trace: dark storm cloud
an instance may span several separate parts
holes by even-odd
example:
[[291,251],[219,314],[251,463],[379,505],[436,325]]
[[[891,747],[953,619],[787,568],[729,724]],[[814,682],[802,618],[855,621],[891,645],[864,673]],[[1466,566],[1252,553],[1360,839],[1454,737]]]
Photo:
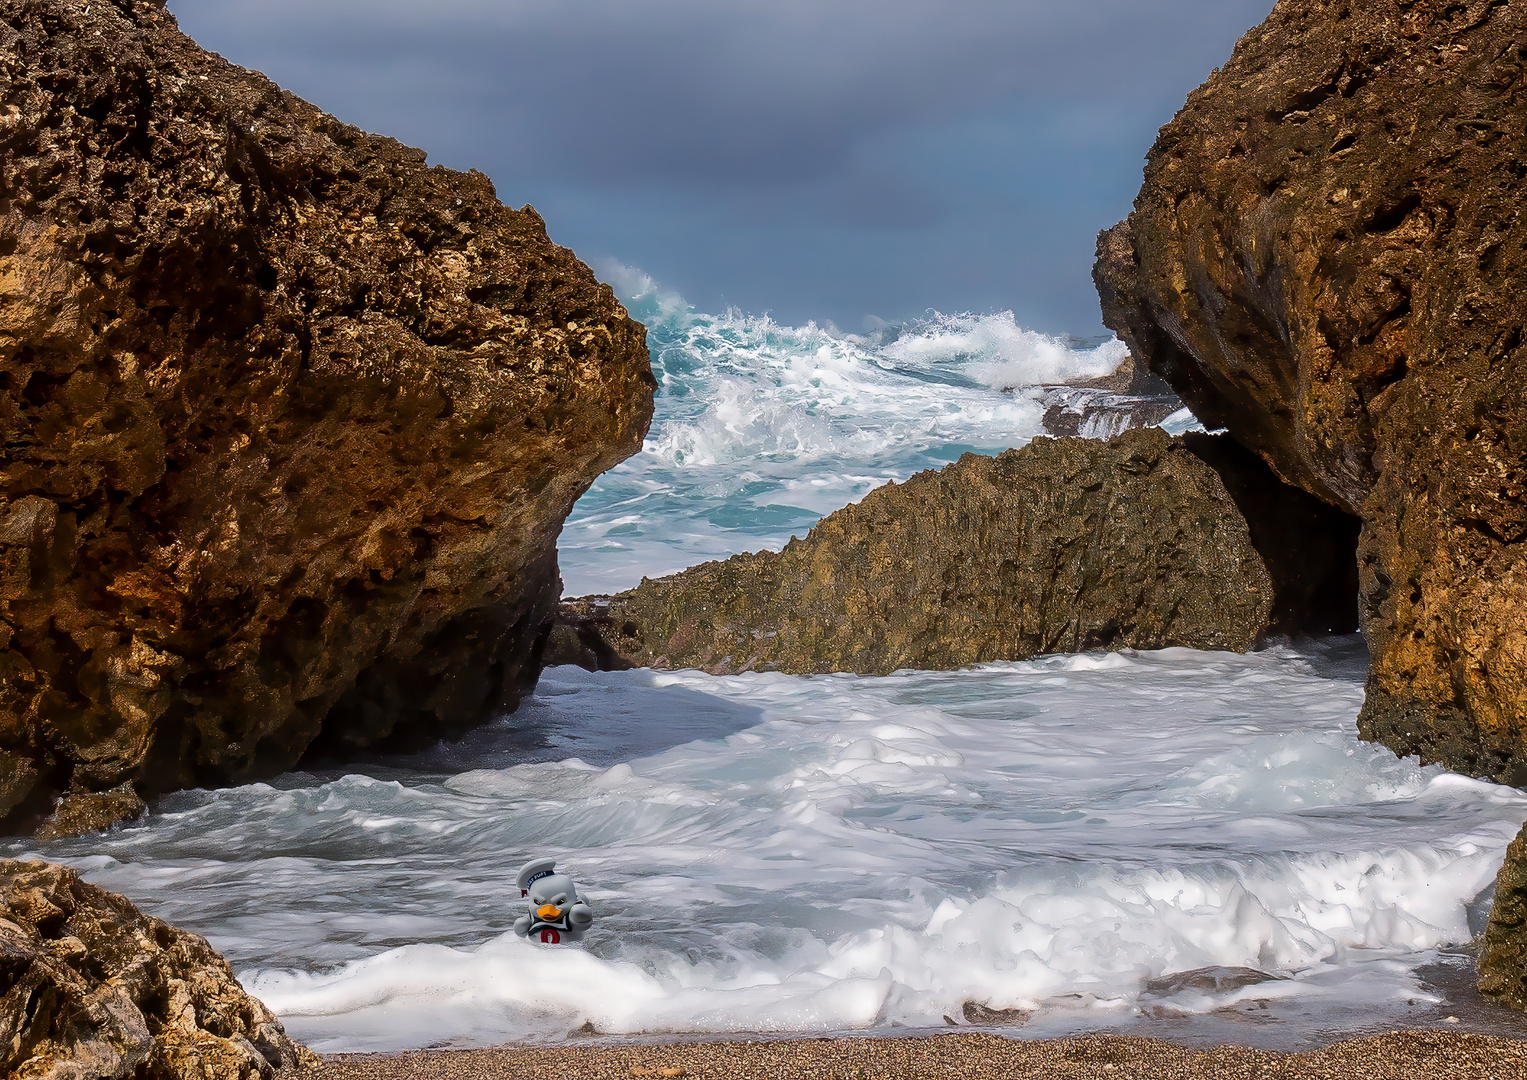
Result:
[[1204,75],[1202,38],[1220,44],[1257,16],[1267,1],[1203,0],[963,0],[771,0],[767,3],[682,0],[572,0],[492,3],[461,0],[409,3],[348,0],[174,0],[171,5],[190,30],[237,45],[238,53],[287,66],[301,58],[305,81],[366,114],[431,105],[438,122],[452,128],[487,126],[510,145],[521,166],[585,182],[627,183],[634,180],[755,185],[818,179],[844,166],[857,143],[888,128],[935,122],[1018,97],[1053,101],[1182,91],[1182,68]]
[[[745,304],[813,312],[784,282],[832,291],[851,264],[835,253],[832,280],[813,284],[786,263],[811,258],[812,236],[771,242],[770,224],[872,234],[899,230],[913,247],[875,256],[858,293],[820,297],[825,312],[881,294],[888,310],[939,302],[930,283],[951,273],[918,266],[918,242],[947,261],[957,232],[1008,228],[1012,247],[1035,241],[1061,245],[1077,312],[1090,308],[1082,268],[1096,230],[1127,210],[1144,148],[1186,93],[1226,57],[1237,35],[1265,15],[1271,0],[682,0],[415,0],[169,0],[186,31],[234,61],[260,70],[345,120],[425,147],[438,162],[488,171],[506,199],[573,211],[559,234],[593,256],[608,253],[693,280],[732,274],[725,292]],[[1025,283],[993,265],[986,291],[965,304],[1000,303],[999,290],[1023,289]],[[645,206],[653,223],[649,239],[627,219]],[[1015,170],[1005,194],[1001,170]]]

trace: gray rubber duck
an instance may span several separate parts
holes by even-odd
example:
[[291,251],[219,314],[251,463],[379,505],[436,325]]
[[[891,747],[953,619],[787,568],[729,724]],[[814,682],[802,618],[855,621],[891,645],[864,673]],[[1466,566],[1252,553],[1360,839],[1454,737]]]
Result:
[[522,897],[529,899],[529,912],[516,920],[513,926],[515,934],[550,944],[579,940],[591,925],[594,917],[590,906],[579,900],[575,885],[570,877],[555,872],[555,860],[550,858],[531,860],[519,870],[516,879]]

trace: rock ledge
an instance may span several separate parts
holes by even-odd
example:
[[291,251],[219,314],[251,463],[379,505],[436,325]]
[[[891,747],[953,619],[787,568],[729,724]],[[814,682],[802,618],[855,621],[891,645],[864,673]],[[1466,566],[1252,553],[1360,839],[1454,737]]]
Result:
[[1057,652],[1178,646],[1245,651],[1269,634],[1355,629],[1355,522],[1274,478],[1256,458],[1226,439],[1202,435],[1173,440],[1158,428],[1143,428],[1107,440],[1041,438],[992,458],[969,454],[951,466],[877,489],[859,503],[834,513],[781,552],[740,555],[644,583],[619,596],[566,601],[546,659],[594,667],[694,667],[720,674],[751,670],[885,674],[901,668],[944,669]]
[[1527,129],[1527,5],[1501,0],[1279,0],[1266,21],[1243,36],[1228,63],[1194,92],[1151,150],[1141,190],[1129,219],[1100,237],[1095,272],[1106,322],[1211,427],[1223,427],[1288,481],[1364,520],[1360,552],[1363,624],[1373,658],[1360,725],[1363,736],[1459,771],[1519,784],[1527,779],[1527,328],[1521,298],[1527,291],[1527,217],[1521,212]]

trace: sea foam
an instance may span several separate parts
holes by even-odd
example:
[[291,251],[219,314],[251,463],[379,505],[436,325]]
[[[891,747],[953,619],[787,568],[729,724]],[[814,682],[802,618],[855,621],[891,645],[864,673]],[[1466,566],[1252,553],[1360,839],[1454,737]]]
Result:
[[[550,670],[527,707],[459,744],[343,776],[293,776],[279,784],[172,796],[149,822],[71,849],[92,880],[130,894],[160,915],[207,935],[296,1036],[325,1051],[559,1038],[588,1022],[603,1033],[887,1030],[941,1026],[968,1002],[1028,1012],[1023,1034],[1126,1027],[1150,1016],[1217,1018],[1238,1009],[1281,1022],[1282,1037],[1374,1024],[1435,1003],[1418,973],[1471,934],[1469,915],[1527,810],[1524,793],[1418,766],[1355,739],[1362,647],[1344,640],[1242,656],[1176,650],[1053,658],[946,673],[901,673],[888,678]],[[598,914],[588,939],[574,947],[529,944],[508,931],[521,908],[512,875],[525,858],[554,853]],[[1236,971],[1224,985],[1182,973]]]

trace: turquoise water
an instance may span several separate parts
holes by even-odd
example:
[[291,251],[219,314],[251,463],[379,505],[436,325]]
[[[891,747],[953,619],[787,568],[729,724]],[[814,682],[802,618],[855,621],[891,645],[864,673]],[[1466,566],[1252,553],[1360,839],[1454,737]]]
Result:
[[566,595],[617,591],[641,580],[742,551],[780,549],[792,534],[804,534],[821,516],[859,499],[876,486],[949,463],[968,451],[991,453],[1023,444],[1041,430],[1040,385],[1110,373],[1127,353],[1119,341],[1077,342],[1023,329],[1009,312],[949,315],[931,312],[922,320],[849,334],[828,326],[787,327],[760,315],[700,313],[635,270],[613,265],[604,271],[633,315],[646,324],[659,390],[655,420],[642,452],[599,479],[568,519],[558,545]]

